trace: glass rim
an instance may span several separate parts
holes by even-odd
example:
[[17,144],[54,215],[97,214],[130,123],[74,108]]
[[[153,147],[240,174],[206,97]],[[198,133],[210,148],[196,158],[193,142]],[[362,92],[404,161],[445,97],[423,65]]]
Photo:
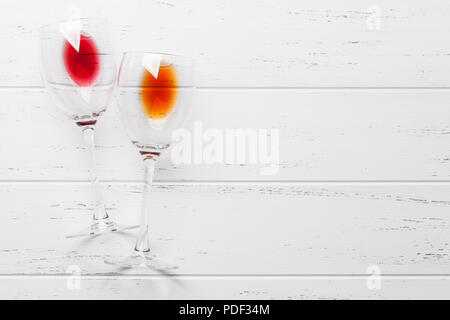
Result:
[[41,32],[45,30],[45,29],[49,29],[50,27],[54,27],[59,25],[62,23],[76,21],[93,21],[107,23],[108,21],[108,19],[106,18],[92,17],[82,17],[78,18],[64,19],[45,24],[46,25],[39,26],[37,30]]

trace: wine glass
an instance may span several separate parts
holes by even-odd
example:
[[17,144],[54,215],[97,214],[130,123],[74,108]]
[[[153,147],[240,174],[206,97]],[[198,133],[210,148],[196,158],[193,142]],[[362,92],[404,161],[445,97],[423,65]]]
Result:
[[149,233],[150,195],[156,162],[162,153],[170,146],[172,133],[181,126],[189,113],[194,89],[193,70],[193,59],[176,55],[150,52],[125,52],[123,56],[119,72],[118,87],[118,99],[119,113],[126,131],[129,137],[141,155],[145,169],[145,175],[140,230],[132,255],[123,260],[105,260],[105,262],[127,268],[142,266],[161,271],[172,269],[150,254]]
[[115,86],[116,76],[116,66],[110,43],[107,34],[107,22],[102,19],[83,18],[64,21],[50,24],[40,28],[40,54],[42,79],[48,92],[56,104],[82,131],[87,149],[90,155],[90,171],[92,191],[94,199],[94,211],[92,224],[86,230],[69,237],[89,235],[95,235],[103,232],[116,231],[120,228],[108,215],[103,202],[95,161],[94,129],[98,119],[108,107]]

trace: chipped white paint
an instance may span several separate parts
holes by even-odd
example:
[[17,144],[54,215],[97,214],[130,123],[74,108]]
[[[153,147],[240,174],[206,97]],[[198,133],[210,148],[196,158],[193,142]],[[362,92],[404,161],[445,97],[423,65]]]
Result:
[[[365,3],[357,0],[275,1],[143,1],[97,0],[59,1],[46,0],[32,5],[26,0],[3,0],[0,6],[0,298],[440,298],[449,298],[450,236],[449,132],[450,110],[450,79],[450,42],[441,40],[450,23],[450,3],[439,1],[380,1]],[[176,52],[197,58],[198,92],[191,121],[202,120],[205,127],[280,129],[280,170],[276,176],[260,176],[258,166],[200,165],[173,167],[167,156],[161,160],[154,195],[152,223],[152,243],[155,253],[177,267],[176,276],[169,280],[142,270],[133,275],[119,273],[103,263],[104,256],[127,254],[132,245],[132,236],[105,235],[89,242],[64,237],[84,227],[90,218],[89,190],[87,180],[87,164],[80,131],[59,113],[42,90],[38,72],[36,27],[62,18],[69,5],[78,5],[83,16],[109,17],[116,51],[141,49]],[[129,224],[137,222],[141,193],[141,165],[120,124],[114,104],[98,124],[98,160],[108,208],[118,221]],[[67,272],[75,265],[81,272],[80,290],[67,288]],[[369,290],[367,282],[374,265],[382,274],[379,290]]]
[[[450,91],[443,90],[215,90],[198,90],[190,123],[186,127],[192,129],[192,121],[202,121],[203,128],[227,128],[278,129],[280,133],[280,168],[277,174],[272,176],[260,175],[260,165],[180,165],[174,168],[168,152],[160,161],[156,179],[166,181],[192,180],[203,181],[252,181],[272,179],[277,181],[342,180],[362,181],[366,180],[387,181],[449,180],[450,115],[449,111]],[[88,180],[87,158],[79,128],[63,117],[42,90],[10,90],[6,89],[1,91],[3,103],[0,113],[0,135],[6,137],[12,135],[15,139],[3,139],[2,148],[9,151],[0,153],[0,177],[4,180]],[[142,165],[135,149],[129,141],[121,125],[116,106],[112,105],[97,126],[98,160],[100,167],[100,177],[105,180],[142,180]]]
[[[447,197],[449,185],[379,185],[311,184],[281,183],[275,184],[231,183],[174,184],[166,183],[155,185],[151,228],[153,252],[170,264],[178,267],[176,273],[183,275],[209,275],[232,274],[238,275],[293,274],[366,274],[367,266],[378,265],[383,274],[446,274],[450,265],[449,253],[450,247],[448,232],[450,202]],[[5,183],[0,186],[0,193],[15,201],[4,202],[0,230],[2,247],[0,273],[35,274],[65,274],[68,266],[79,265],[84,274],[104,274],[118,271],[102,262],[104,257],[126,255],[133,246],[133,237],[110,235],[102,236],[90,242],[77,239],[65,239],[65,235],[82,228],[90,219],[89,188],[88,184],[58,183]],[[125,224],[134,224],[139,217],[141,185],[116,183],[106,187],[106,204],[114,217]]]
[[0,276],[0,298],[19,299],[97,299],[101,296],[105,299],[403,299],[407,297],[411,299],[448,299],[449,278],[444,276],[394,277],[385,277],[382,289],[377,291],[369,290],[365,287],[366,277],[331,276],[287,277],[261,276],[257,277],[229,276],[185,276],[166,278],[155,276],[109,276],[93,276],[83,278],[81,290],[66,290],[66,276],[34,276],[30,277]]
[[[152,50],[178,52],[198,58],[198,84],[202,86],[250,86],[354,87],[383,86],[408,87],[450,86],[449,65],[450,43],[442,38],[449,27],[450,3],[442,0],[399,0],[395,1],[381,0],[366,2],[358,0],[335,1],[331,0],[310,0],[306,1],[288,0],[274,1],[248,0],[244,2],[239,0],[130,1],[112,0],[106,5],[103,0],[88,0],[40,1],[38,5],[32,5],[26,0],[2,0],[0,14],[0,37],[2,44],[0,55],[0,84],[6,86],[41,85],[37,65],[37,51],[36,30],[40,25],[60,20],[65,16],[66,8],[74,4],[80,7],[82,16],[97,16],[109,18],[112,28],[112,33],[118,53],[124,50]],[[379,30],[368,28],[367,21],[374,15],[369,5],[376,5],[382,11]]]

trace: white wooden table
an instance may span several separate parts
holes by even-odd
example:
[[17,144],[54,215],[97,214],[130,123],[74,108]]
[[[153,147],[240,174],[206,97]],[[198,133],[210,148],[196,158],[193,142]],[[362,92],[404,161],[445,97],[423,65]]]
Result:
[[[117,52],[141,49],[176,52],[197,58],[197,90],[191,123],[197,120],[210,128],[275,128],[280,130],[280,167],[277,175],[263,177],[255,165],[173,165],[167,156],[162,159],[157,170],[152,219],[152,244],[155,253],[179,268],[170,279],[144,270],[124,274],[103,263],[104,257],[126,255],[133,245],[133,236],[105,235],[90,241],[64,238],[87,225],[91,214],[87,159],[79,129],[55,110],[39,79],[37,43],[37,26],[64,18],[65,10],[74,1],[46,1],[1,0],[0,15],[0,298],[267,298],[450,298],[450,41],[446,40],[450,26],[450,4],[444,1],[380,0],[370,2],[321,0],[241,1],[200,0],[196,1],[76,0],[83,16],[108,17]],[[139,158],[124,133],[114,103],[97,125],[98,162],[107,205],[115,219],[127,225],[138,222],[143,172]]]

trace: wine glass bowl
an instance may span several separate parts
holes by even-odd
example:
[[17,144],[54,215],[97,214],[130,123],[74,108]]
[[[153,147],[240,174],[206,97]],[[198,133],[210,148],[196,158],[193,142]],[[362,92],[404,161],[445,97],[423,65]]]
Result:
[[128,52],[123,55],[118,82],[118,100],[121,119],[127,133],[133,143],[142,153],[149,152],[159,152],[167,148],[170,144],[173,131],[180,127],[183,123],[190,110],[194,83],[193,74],[193,63],[192,59],[175,55],[149,52],[136,53]]
[[64,21],[47,25],[40,28],[41,76],[48,92],[60,109],[79,126],[92,126],[107,108],[110,102],[115,85],[116,75],[115,59],[113,54],[108,36],[106,20],[85,18]]

